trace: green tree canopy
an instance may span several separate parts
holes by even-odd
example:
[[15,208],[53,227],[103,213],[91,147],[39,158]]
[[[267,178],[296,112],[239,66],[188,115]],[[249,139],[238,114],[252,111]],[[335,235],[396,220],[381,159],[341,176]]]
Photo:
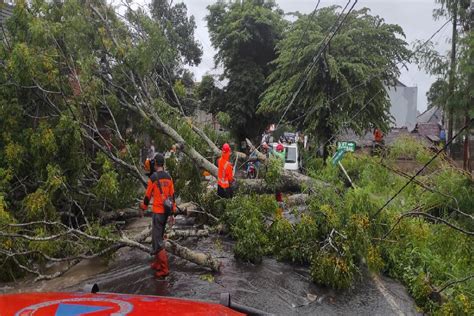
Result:
[[216,86],[214,78],[210,75],[204,75],[200,83],[196,88],[196,95],[197,99],[201,102],[201,109],[205,110],[214,115],[215,115],[223,109],[223,91]]
[[213,46],[218,50],[215,60],[217,64],[221,64],[224,69],[224,75],[229,81],[224,93],[225,103],[225,111],[231,116],[233,133],[239,138],[254,137],[260,134],[265,124],[264,116],[256,114],[259,97],[266,87],[265,81],[274,68],[269,63],[276,58],[275,46],[282,36],[286,23],[283,17],[283,13],[276,5],[274,1],[260,0],[244,0],[239,2],[232,2],[220,1],[208,7],[210,13],[206,18]]
[[[338,18],[338,7],[333,6],[320,9],[313,15],[301,15],[293,24],[282,41],[277,44],[278,56],[274,63],[276,70],[267,78],[269,86],[264,93],[259,112],[283,114],[294,93],[305,76],[309,77],[284,118],[317,137],[323,143],[344,128],[351,128],[359,134],[372,127],[386,129],[390,120],[390,104],[385,87],[393,85],[400,74],[399,63],[407,60],[409,52],[403,39],[404,33],[400,26],[385,23],[382,18],[370,15],[368,8],[352,12],[315,64],[313,69],[308,72],[308,67],[324,42]],[[357,112],[357,117],[352,119]]]
[[432,84],[430,88],[426,94],[428,103],[428,108],[431,108],[435,106],[438,107],[442,108],[444,107],[446,103],[445,98],[447,94],[447,92],[448,86],[446,81],[441,79],[438,79]]
[[194,16],[187,17],[187,6],[182,2],[171,5],[168,0],[153,0],[150,6],[153,18],[158,21],[166,36],[169,42],[175,44],[184,63],[191,65],[197,65],[201,62],[202,52],[201,46],[194,37],[194,33],[196,26]]

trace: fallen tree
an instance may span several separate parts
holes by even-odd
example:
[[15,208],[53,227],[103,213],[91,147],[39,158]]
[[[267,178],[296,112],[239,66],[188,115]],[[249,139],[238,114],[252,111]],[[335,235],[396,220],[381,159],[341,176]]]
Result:
[[[204,155],[210,150],[216,157],[221,151],[200,128],[185,121],[182,107],[178,111],[167,95],[174,83],[164,79],[168,68],[178,70],[180,66],[177,55],[147,54],[143,52],[176,51],[160,31],[160,24],[145,12],[129,10],[125,16],[117,15],[114,7],[100,1],[80,5],[68,1],[63,7],[52,1],[39,6],[30,3],[17,7],[11,24],[20,26],[6,30],[0,49],[0,100],[1,110],[2,122],[11,122],[0,140],[9,146],[0,148],[2,156],[7,157],[0,167],[4,180],[1,184],[0,205],[1,242],[2,258],[13,264],[6,269],[9,279],[15,278],[16,267],[40,276],[41,272],[35,269],[35,261],[52,262],[65,261],[73,265],[79,260],[108,254],[121,247],[135,247],[147,252],[147,246],[141,243],[143,235],[128,237],[103,224],[117,220],[124,220],[138,216],[139,212],[130,208],[139,193],[137,183],[146,184],[147,179],[141,170],[140,147],[144,146],[143,135],[164,139],[162,151],[167,143],[178,143],[183,151],[199,169],[207,170],[216,178],[218,168]],[[319,184],[304,176],[283,172],[282,191],[295,191],[310,187],[317,189]],[[261,181],[241,180],[242,192],[272,192],[276,188],[263,185]],[[218,264],[203,255],[191,255],[189,259],[215,269]],[[215,216],[195,205],[186,207],[186,214],[205,213],[216,221]],[[170,251],[189,256],[191,252],[171,243]],[[58,18],[67,21],[77,20],[81,23],[63,23],[60,28],[55,28]],[[31,230],[22,230],[19,221],[24,221],[25,227],[32,223]],[[247,155],[234,151],[237,159],[248,159]],[[20,154],[25,158],[20,161],[14,158]],[[64,36],[64,34],[80,34],[80,36]],[[39,17],[43,23],[37,24]]]
[[[144,244],[151,233],[150,227],[130,237],[121,232],[118,237],[108,237],[101,234],[79,228],[71,228],[59,222],[38,221],[29,223],[15,224],[8,224],[9,230],[0,230],[0,238],[14,239],[18,241],[16,249],[0,249],[0,253],[13,261],[18,267],[26,272],[36,275],[36,280],[52,279],[61,276],[82,260],[91,259],[111,254],[121,248],[128,247],[140,250],[150,254],[152,248]],[[213,271],[219,271],[220,262],[210,255],[188,249],[171,240],[167,240],[165,246],[169,253]],[[48,274],[32,262],[24,259],[28,257],[40,257],[51,263],[65,263],[58,271]],[[40,226],[54,227],[56,234],[35,236],[29,232]],[[50,252],[49,248],[42,247],[47,243],[62,245],[62,247],[69,249],[68,253],[62,253],[63,257]],[[181,231],[174,232],[174,236],[187,236],[191,235],[206,236],[209,231],[201,230],[188,233]],[[35,250],[22,248],[28,248],[30,244],[35,244]]]
[[294,194],[287,197],[286,196],[285,202],[287,206],[294,206],[305,205],[308,201],[310,197],[310,195],[308,194]]
[[[165,243],[165,247],[168,252],[176,256],[196,264],[210,269],[215,272],[219,271],[221,265],[220,261],[214,258],[209,254],[204,254],[204,253],[191,250],[190,249],[180,245],[174,241],[167,239]],[[139,241],[145,240],[151,233],[151,229],[147,229],[131,238],[125,237],[127,236],[122,236],[119,242],[127,246],[139,249],[148,253],[151,253],[151,248],[143,244]],[[197,233],[202,235],[202,233]]]
[[109,223],[114,221],[123,220],[128,220],[134,218],[141,217],[143,213],[139,210],[135,208],[127,208],[108,212],[102,211],[99,214],[99,219],[100,223]]

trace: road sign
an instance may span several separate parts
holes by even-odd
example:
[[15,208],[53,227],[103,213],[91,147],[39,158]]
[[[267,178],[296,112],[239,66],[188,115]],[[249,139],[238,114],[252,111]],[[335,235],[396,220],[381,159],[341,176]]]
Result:
[[338,149],[332,158],[332,164],[335,165],[342,159],[346,151],[345,149]]
[[356,143],[352,141],[338,141],[337,144],[337,149],[338,151],[343,149],[348,152],[354,152],[356,147]]

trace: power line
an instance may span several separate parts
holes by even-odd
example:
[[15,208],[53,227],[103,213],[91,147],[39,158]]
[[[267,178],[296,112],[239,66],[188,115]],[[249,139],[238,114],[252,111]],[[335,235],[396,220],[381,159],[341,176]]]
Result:
[[[365,84],[371,80],[383,74],[389,67],[387,67],[378,74],[373,75],[364,81],[348,90],[340,94],[328,101],[328,103],[332,103],[341,97],[351,92]],[[451,20],[448,20],[439,28],[421,45],[411,54],[408,59],[410,59],[416,54],[434,38]],[[313,108],[291,121],[291,123],[296,121],[301,118],[307,116],[312,115],[317,108],[313,106]],[[379,90],[369,102],[367,102],[352,118],[351,116],[351,121],[367,107],[376,95],[384,90]],[[326,145],[337,136],[339,132],[335,134],[328,140],[324,144],[319,146],[318,149],[319,150]],[[400,63],[404,64],[405,67],[406,65],[405,61],[397,62],[397,66]]]
[[305,76],[299,85],[297,89],[285,110],[276,126],[280,125],[280,124],[288,111],[293,104],[296,98],[304,85],[309,78],[309,76],[314,67],[321,57],[323,52],[328,46],[330,42],[334,37],[340,29],[342,25],[349,15],[359,0],[355,0],[355,1],[345,16],[344,16],[339,24],[337,24],[340,17],[348,6],[352,0],[349,0],[348,2],[342,11],[341,14],[335,22],[331,29],[336,25],[337,25],[336,29],[332,32],[329,32],[325,39],[323,40],[324,46],[320,46],[318,52],[313,58],[312,63],[305,69],[308,69]]
[[471,120],[454,136],[426,163],[425,164],[418,172],[414,175],[401,187],[397,193],[396,193],[380,208],[378,210],[374,215],[373,218],[377,217],[383,209],[401,193],[420,173],[435,159],[436,159],[441,152],[445,151],[448,146],[466,129],[474,122],[474,118],[471,118]]
[[[367,79],[363,81],[359,84],[338,95],[329,101],[329,103],[331,103],[343,96],[350,93],[354,90],[364,85],[368,82],[377,77],[383,74],[386,70],[390,68],[391,67],[387,67],[377,74],[371,76]],[[434,38],[451,20],[450,18],[448,21],[447,21],[438,29],[421,45],[407,58],[410,59],[416,54]],[[317,108],[314,108],[310,111],[312,112],[308,112],[304,115],[311,115],[316,109]],[[401,63],[406,67],[406,63],[405,61],[401,61],[397,63],[397,66],[400,62]]]
[[[342,15],[345,13],[344,12],[352,1],[353,0],[349,0],[334,23],[331,27],[329,32],[323,40],[322,43],[324,46],[321,45],[317,53],[313,58],[311,64],[307,66],[304,73],[306,73],[305,77],[294,94],[289,104],[281,117],[279,121],[276,125],[277,127],[282,121],[287,112],[294,102],[294,101],[301,90],[304,84],[308,78],[314,66],[319,60],[322,54],[329,44],[332,39],[337,33],[340,29],[342,25],[355,6],[359,0],[356,0],[345,16]],[[300,45],[307,30],[310,24],[307,24],[300,39],[299,43],[296,47]],[[319,7],[320,1],[321,0],[318,0],[315,8],[309,17],[312,18]],[[250,160],[248,158],[247,161],[243,162],[242,166]],[[255,149],[260,148],[261,144]],[[343,16],[341,21],[340,22],[341,16]]]

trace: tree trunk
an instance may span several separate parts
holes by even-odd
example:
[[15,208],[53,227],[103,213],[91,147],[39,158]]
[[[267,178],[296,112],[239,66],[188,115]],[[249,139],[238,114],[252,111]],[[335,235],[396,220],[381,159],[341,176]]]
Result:
[[204,266],[211,269],[211,270],[216,272],[220,270],[221,262],[213,258],[210,254],[206,254],[199,252],[192,251],[185,247],[179,245],[173,241],[167,240],[166,243],[166,250],[174,255],[182,258],[199,265]]
[[248,138],[246,138],[246,142],[249,147],[251,153],[252,152],[256,151],[257,157],[260,161],[265,162],[267,158],[265,154],[261,153],[252,143]]
[[[221,265],[220,261],[214,258],[209,254],[205,254],[197,251],[193,251],[170,240],[166,240],[165,249],[170,253],[176,256],[201,266],[206,267],[214,271],[219,271]],[[151,253],[151,248],[141,243],[151,234],[151,228],[145,230],[131,238],[124,236],[120,239],[119,243],[125,244],[127,246],[139,249],[147,253]]]
[[470,130],[471,132],[470,124],[469,109],[466,109],[465,114],[465,124],[469,126],[466,130],[466,133],[464,141],[464,146],[463,165],[463,169],[471,173],[472,170],[470,162]]
[[180,238],[199,237],[205,237],[209,236],[209,231],[205,229],[187,229],[185,230],[173,230],[168,234],[168,238],[171,239]]
[[179,143],[183,144],[183,151],[201,168],[208,171],[212,174],[217,177],[217,167],[205,158],[191,146],[188,146],[186,142],[173,128],[162,121],[154,111],[151,116],[153,121],[154,125],[158,128],[164,133],[175,141]]
[[140,217],[142,215],[140,211],[137,209],[129,208],[125,208],[127,209],[123,209],[114,211],[104,212],[106,211],[101,211],[99,214],[99,218],[101,223],[103,224],[108,223],[119,220],[128,220],[128,219]]
[[287,197],[285,201],[287,205],[287,206],[291,206],[304,205],[308,200],[310,195],[308,194],[295,194]]
[[[205,229],[186,229],[176,230],[172,229],[167,235],[168,239],[186,238],[195,237],[208,237],[209,235],[209,230]],[[151,243],[152,242],[151,237],[149,237],[143,242],[147,243]]]
[[[465,113],[465,124],[469,124],[466,132],[466,136],[464,146],[464,158],[463,165],[464,169],[470,173],[472,172],[472,169],[470,157],[470,140],[471,128],[470,115],[469,110],[470,112],[470,106],[472,106],[474,99],[471,93],[468,99],[468,102],[466,106]],[[471,3],[470,14],[470,22],[468,28],[468,32],[472,32],[472,29],[474,25],[474,3]],[[474,76],[471,74],[468,78],[468,87],[473,87],[474,83]]]

